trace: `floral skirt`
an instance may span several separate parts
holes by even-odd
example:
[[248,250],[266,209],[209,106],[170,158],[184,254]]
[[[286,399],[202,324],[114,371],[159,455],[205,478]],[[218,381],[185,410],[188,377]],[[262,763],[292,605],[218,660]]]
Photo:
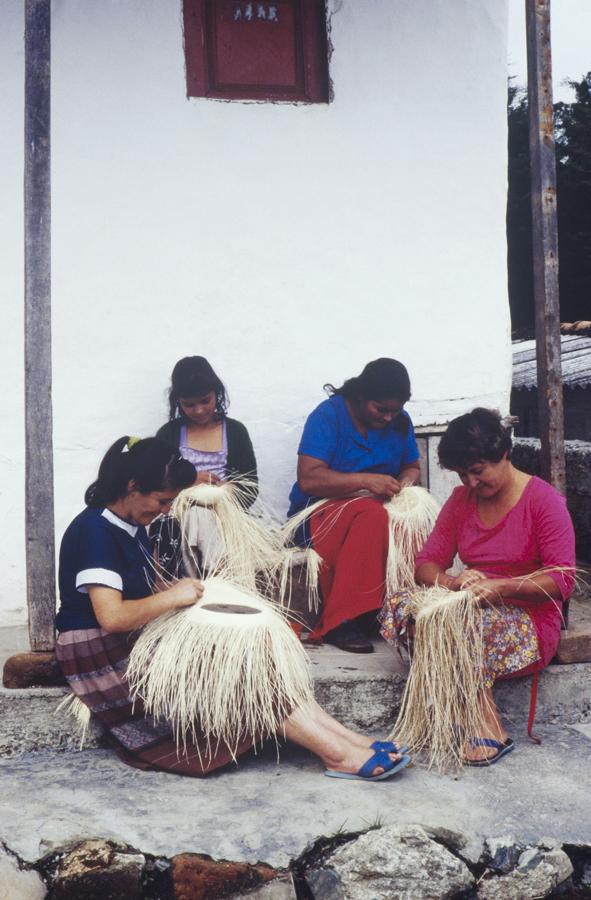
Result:
[[[484,678],[486,687],[491,687],[497,679],[510,675],[528,667],[540,659],[537,636],[534,624],[527,611],[519,607],[508,605],[481,608],[482,630],[484,645]],[[398,647],[406,647],[408,642],[408,629],[412,621],[408,608],[413,592],[404,590],[395,593],[391,598],[387,599],[379,616],[381,634],[388,643]]]

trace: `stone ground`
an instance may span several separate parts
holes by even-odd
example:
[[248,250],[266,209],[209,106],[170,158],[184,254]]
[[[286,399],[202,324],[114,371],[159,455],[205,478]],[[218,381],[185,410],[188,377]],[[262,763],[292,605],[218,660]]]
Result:
[[[458,777],[426,771],[418,765],[385,782],[370,784],[324,778],[319,762],[308,753],[292,746],[282,748],[280,765],[274,745],[240,761],[240,766],[199,781],[162,773],[148,773],[126,767],[108,750],[95,748],[79,752],[50,750],[55,734],[48,728],[46,750],[19,754],[17,732],[38,728],[37,703],[49,720],[64,689],[0,690],[2,710],[1,734],[13,728],[14,758],[0,758],[0,841],[25,860],[32,862],[68,841],[93,837],[107,838],[132,845],[144,853],[170,857],[183,852],[210,854],[213,858],[285,866],[319,836],[365,829],[374,824],[413,823],[470,834],[473,859],[478,859],[483,839],[510,834],[523,843],[553,840],[561,844],[591,844],[591,664],[573,666],[552,666],[542,678],[537,734],[543,738],[542,747],[530,743],[524,733],[530,685],[523,680],[499,685],[499,700],[512,719],[511,730],[517,750],[489,770],[467,769]],[[345,721],[376,731],[391,720],[392,694],[402,688],[405,667],[383,644],[373,656],[359,657],[327,647],[311,650],[320,701]],[[0,629],[0,657],[27,647],[24,630]],[[571,624],[591,623],[591,604],[579,602],[572,606]]]
[[267,746],[262,754],[244,759],[238,767],[200,781],[162,773],[147,773],[124,766],[108,749],[73,753],[40,752],[0,761],[0,839],[23,859],[32,861],[69,840],[87,837],[113,838],[155,855],[171,856],[186,851],[210,854],[215,858],[252,862],[260,861],[283,868],[319,835],[330,835],[341,830],[358,830],[377,823],[415,823],[462,832],[473,837],[473,855],[477,859],[483,839],[512,833],[522,842],[554,839],[561,843],[591,843],[591,724],[569,727],[541,726],[542,746],[533,745],[516,732],[517,750],[489,770],[467,770],[459,777],[429,772],[417,766],[388,781],[368,784],[323,778],[321,765],[311,755],[292,746],[281,751],[281,764],[277,764],[275,748]]

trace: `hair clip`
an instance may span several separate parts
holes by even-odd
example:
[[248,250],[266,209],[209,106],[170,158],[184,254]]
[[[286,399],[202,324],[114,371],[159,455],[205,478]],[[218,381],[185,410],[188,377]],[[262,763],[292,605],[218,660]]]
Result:
[[142,439],[137,436],[130,436],[126,444],[122,449],[122,453],[129,452],[130,449]]

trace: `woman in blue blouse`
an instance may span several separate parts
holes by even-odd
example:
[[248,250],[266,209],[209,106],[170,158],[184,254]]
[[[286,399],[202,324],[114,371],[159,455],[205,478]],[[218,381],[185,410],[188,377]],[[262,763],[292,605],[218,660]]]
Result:
[[[87,508],[75,518],[64,534],[60,552],[59,581],[61,604],[57,618],[58,638],[55,654],[73,691],[107,729],[108,736],[123,760],[130,765],[201,776],[234,760],[231,749],[219,744],[211,752],[204,737],[180,751],[175,743],[170,723],[147,716],[139,701],[132,702],[126,677],[127,661],[135,630],[168,611],[195,604],[204,593],[201,581],[185,577],[172,587],[159,584],[145,528],[158,516],[166,514],[179,491],[195,482],[195,468],[177,451],[156,438],[135,441],[124,436],[113,444],[101,463],[97,480],[88,488],[85,497]],[[376,780],[388,777],[409,761],[393,752],[393,745],[378,744],[343,727],[314,704],[295,710],[283,725],[284,735],[319,755],[331,776]],[[252,746],[256,736],[246,735],[236,751],[242,753]]]
[[[410,417],[403,409],[411,394],[408,372],[402,363],[390,358],[380,358],[367,364],[359,376],[348,379],[340,388],[325,384],[330,396],[311,413],[306,422],[298,450],[297,481],[291,490],[289,516],[320,498],[331,500],[312,515],[301,535],[301,542],[313,547],[323,560],[320,576],[323,599],[322,617],[311,636],[352,652],[372,652],[373,647],[354,620],[363,614],[378,609],[382,606],[388,546],[388,519],[382,503],[399,492],[403,484],[415,484],[419,478],[419,454]],[[348,504],[348,499],[361,493],[367,497]]]

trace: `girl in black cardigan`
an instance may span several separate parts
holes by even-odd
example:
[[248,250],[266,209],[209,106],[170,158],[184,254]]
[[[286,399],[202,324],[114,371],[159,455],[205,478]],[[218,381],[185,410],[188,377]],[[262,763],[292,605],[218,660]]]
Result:
[[[247,429],[242,423],[227,416],[228,397],[224,385],[205,357],[194,356],[181,359],[174,367],[169,394],[170,418],[157,432],[157,437],[179,451],[181,455],[196,467],[196,482],[221,483],[229,478],[246,478],[249,486],[239,489],[239,496],[245,508],[250,507],[258,495],[258,479],[255,455]],[[215,521],[210,510],[194,510],[188,537],[191,553],[185,546],[182,555],[185,573],[199,577],[201,573],[193,571],[195,558],[215,559],[221,551]],[[160,564],[172,575],[182,574],[179,570],[180,562],[178,525],[171,518],[159,522],[154,537]]]
[[256,500],[258,479],[255,455],[247,429],[242,423],[227,416],[228,396],[223,384],[205,357],[194,356],[181,359],[174,367],[169,395],[170,417],[168,422],[159,429],[156,436],[175,448],[179,448],[182,456],[194,464],[197,471],[197,482],[219,483],[229,477],[245,477],[253,486],[247,491],[242,490],[242,498],[245,506],[249,506]]

